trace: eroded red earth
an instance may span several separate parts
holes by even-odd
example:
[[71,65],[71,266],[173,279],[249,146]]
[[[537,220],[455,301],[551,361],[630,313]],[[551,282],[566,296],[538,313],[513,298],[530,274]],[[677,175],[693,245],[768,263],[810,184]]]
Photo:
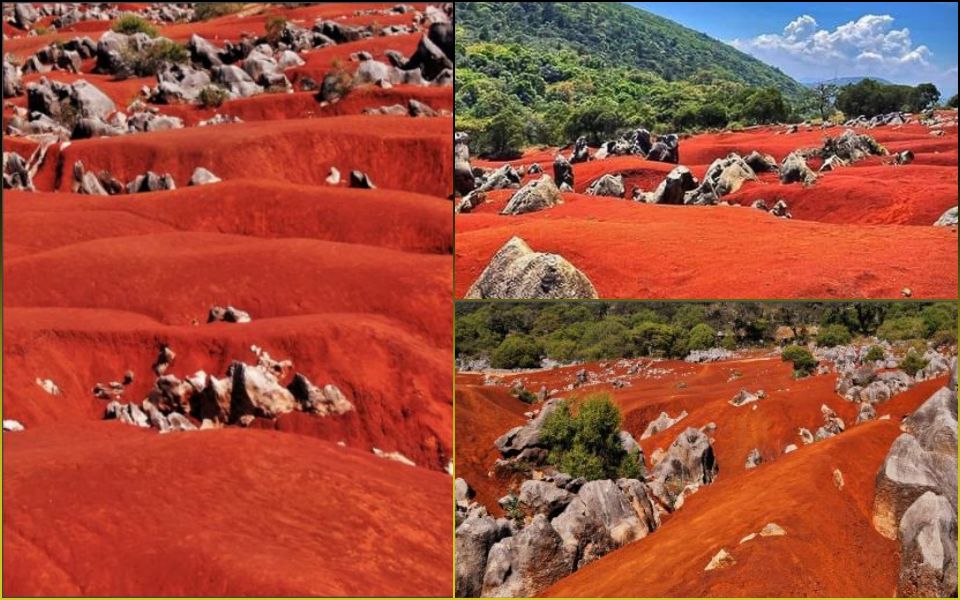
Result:
[[[451,220],[452,119],[361,115],[363,110],[417,99],[439,110],[453,107],[450,87],[360,88],[336,104],[321,106],[310,93],[268,94],[227,102],[215,111],[184,105],[163,105],[161,112],[184,118],[186,129],[79,141],[52,147],[35,180],[38,192],[3,193],[4,292],[3,417],[21,422],[26,431],[3,434],[4,593],[10,595],[278,595],[282,596],[449,595],[451,588],[451,480],[445,470],[452,458]],[[96,383],[117,380],[129,368],[137,377],[124,396],[129,402],[143,399],[155,379],[150,367],[162,342],[178,354],[171,372],[181,378],[201,369],[222,376],[232,359],[255,362],[250,346],[257,345],[319,383],[336,383],[356,409],[330,418],[294,413],[240,428],[166,434],[103,420],[104,404],[90,393]],[[394,5],[340,3],[290,9],[260,6],[203,23],[163,26],[159,33],[183,42],[196,32],[217,44],[246,32],[262,34],[266,16],[277,13],[308,27],[320,17],[361,25],[378,17],[353,12]],[[81,159],[88,170],[107,170],[124,182],[148,170],[173,174],[179,189],[134,195],[86,196],[70,193],[69,166]],[[55,71],[44,76],[65,81],[87,78],[124,108],[145,82]],[[56,38],[69,39],[78,31],[97,38],[110,24],[85,22],[63,33],[5,40],[5,50],[24,57]],[[367,48],[359,42],[306,53],[304,73],[321,76],[334,59],[350,67],[350,54]],[[324,183],[333,165],[346,177],[354,169],[367,173],[378,189],[349,189]],[[229,304],[248,311],[254,320],[249,324],[206,323],[209,307]],[[393,48],[410,55],[420,34],[370,40],[375,56]],[[187,188],[191,172],[202,165],[224,182]],[[242,118],[243,123],[198,128],[193,126],[216,112]],[[4,136],[2,148],[30,155],[37,142]],[[415,468],[373,455],[373,447],[412,459]],[[52,379],[62,392],[48,395],[34,379]]]
[[[545,386],[561,397],[608,393],[622,411],[624,428],[635,437],[648,459],[658,449],[666,449],[685,428],[717,424],[712,439],[720,472],[716,480],[685,499],[682,508],[664,518],[662,527],[647,537],[620,548],[556,583],[543,594],[560,597],[692,597],[889,596],[895,593],[899,568],[897,544],[877,534],[871,523],[876,474],[894,439],[900,434],[899,422],[947,382],[945,376],[920,383],[876,408],[881,419],[854,426],[858,406],[834,393],[835,373],[794,380],[790,364],[768,355],[756,354],[701,366],[677,361],[657,361],[648,373],[630,377],[624,368],[614,368],[614,376],[628,380],[631,385],[617,390],[607,383],[586,385],[573,392],[564,391],[580,368],[601,371],[599,363],[503,376],[499,384],[485,386],[481,375],[457,374],[457,476],[465,478],[491,512],[501,514],[495,502],[510,490],[511,482],[487,476],[498,455],[492,442],[513,426],[526,422],[523,413],[531,408],[508,394],[510,385],[519,378],[530,391]],[[821,404],[831,407],[847,423],[847,430],[835,437],[804,446],[796,430],[801,426],[813,431],[823,423]],[[674,417],[685,410],[689,415],[674,426],[641,441],[646,425],[663,411]],[[752,406],[735,407],[728,402],[742,387],[752,392],[763,389],[767,396]],[[707,572],[703,569],[722,547],[735,556],[735,566]],[[740,540],[773,521],[788,532],[784,537],[758,537],[740,545]],[[757,468],[746,470],[745,458],[756,447],[765,461]],[[842,472],[843,488],[835,485],[834,470]],[[799,446],[795,452],[783,453],[788,444]]]
[[[488,192],[488,201],[456,219],[456,294],[461,298],[499,248],[513,236],[520,236],[536,251],[560,254],[589,277],[602,298],[899,298],[906,287],[916,298],[954,298],[958,288],[958,228],[930,226],[948,209],[958,204],[957,127],[944,127],[945,136],[931,136],[929,127],[917,124],[863,130],[893,153],[910,149],[917,157],[911,165],[893,166],[889,157],[872,157],[821,176],[811,187],[780,183],[774,174],[765,174],[724,199],[737,206],[661,206],[583,195],[589,184],[606,174],[623,174],[628,194],[635,186],[651,192],[674,166],[633,157],[617,157],[574,165],[575,193],[563,193],[564,205],[515,217],[498,215],[514,190]],[[734,151],[744,156],[754,150],[772,155],[779,162],[796,149],[822,146],[824,137],[840,135],[842,127],[785,134],[783,128],[754,128],[747,131],[697,135],[680,141],[680,162],[701,178],[713,160]],[[794,218],[787,221],[749,207],[755,199],[764,199],[769,207],[780,198],[785,199]],[[551,175],[554,149],[528,151],[514,166],[538,163]],[[495,167],[504,164],[474,160],[474,166]],[[818,158],[808,163],[816,170],[821,165]],[[524,183],[538,176],[527,175]]]

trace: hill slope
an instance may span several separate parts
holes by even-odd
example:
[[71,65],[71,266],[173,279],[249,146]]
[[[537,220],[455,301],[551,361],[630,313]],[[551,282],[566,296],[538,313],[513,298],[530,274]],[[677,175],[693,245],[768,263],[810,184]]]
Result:
[[499,43],[514,43],[546,50],[570,49],[582,54],[590,54],[614,67],[634,67],[655,73],[667,80],[690,78],[702,71],[710,71],[727,79],[755,86],[772,86],[791,96],[802,93],[802,86],[780,71],[726,44],[652,13],[620,3],[500,2],[457,2],[456,7],[457,25],[466,38]]

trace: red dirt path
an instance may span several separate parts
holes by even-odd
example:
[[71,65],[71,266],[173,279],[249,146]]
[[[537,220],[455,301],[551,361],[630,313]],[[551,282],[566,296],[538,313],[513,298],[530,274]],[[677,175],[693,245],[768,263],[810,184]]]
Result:
[[[451,87],[360,88],[337,103],[321,106],[310,92],[264,95],[227,102],[215,111],[186,105],[163,105],[159,111],[184,118],[187,129],[80,141],[51,149],[35,181],[39,192],[3,193],[4,306],[3,417],[23,422],[26,432],[4,433],[4,594],[13,595],[447,596],[452,588],[450,478],[444,471],[452,458],[451,217],[452,118],[364,116],[362,110],[417,99],[441,111],[453,108]],[[102,420],[104,404],[90,393],[96,383],[117,380],[129,368],[136,374],[124,400],[139,402],[153,385],[151,365],[162,342],[178,354],[170,372],[181,378],[201,369],[221,377],[233,359],[253,362],[252,344],[284,360],[318,384],[333,383],[354,403],[355,411],[326,419],[296,412],[238,428],[164,435]],[[195,31],[219,44],[246,31],[261,33],[267,14],[278,13],[311,24],[315,18],[346,16],[342,23],[402,23],[413,16],[353,15],[354,10],[394,5],[323,4],[296,9],[270,8],[200,23],[164,27],[162,33],[182,41]],[[107,197],[70,194],[71,165],[79,159],[91,171],[107,170],[124,183],[149,170],[174,175],[178,190]],[[52,72],[47,77],[67,81],[85,78],[105,91],[123,111],[145,81]],[[249,324],[205,323],[208,309],[229,303],[251,313]],[[363,42],[324,50],[322,59],[303,56],[318,71],[328,62],[365,49]],[[411,52],[420,35],[370,40],[378,56],[386,47]],[[55,36],[5,40],[5,50],[29,54]],[[200,187],[186,186],[197,166],[207,168],[225,181]],[[354,168],[368,173],[377,190],[347,189],[346,179]],[[244,123],[199,128],[193,126],[217,113],[242,117]],[[30,155],[37,142],[4,136],[3,148]],[[376,457],[373,448],[404,454],[416,467]],[[54,380],[63,393],[50,396],[33,381],[38,378]],[[324,183],[333,166],[345,179],[338,187]]]
[[[923,125],[865,130],[893,152],[911,148],[917,159],[906,167],[889,165],[890,158],[874,157],[824,175],[812,186],[782,185],[775,177],[765,174],[724,199],[743,207],[683,207],[646,205],[609,198],[581,196],[591,182],[607,173],[624,174],[628,192],[636,185],[651,191],[673,166],[631,157],[618,157],[574,165],[576,193],[563,194],[565,205],[517,217],[497,215],[513,192],[507,189],[488,194],[488,202],[456,218],[456,294],[461,298],[495,253],[513,235],[521,236],[535,251],[559,253],[589,277],[602,298],[898,298],[907,287],[915,298],[954,298],[958,290],[957,228],[930,227],[944,211],[957,204],[957,128],[947,128],[945,137],[932,137]],[[771,154],[779,161],[796,148],[821,146],[826,135],[839,135],[841,128],[784,135],[769,127],[741,132],[699,135],[681,141],[680,159],[701,178],[712,160],[734,151],[745,155],[754,149]],[[786,200],[795,219],[778,219],[748,207],[755,199],[764,199],[770,207],[779,197]],[[552,150],[534,150],[512,164],[525,165],[537,162],[552,174]],[[501,164],[475,160],[477,166],[492,167]]]
[[[627,378],[633,385],[620,390],[604,384],[581,387],[574,394],[609,393],[624,415],[624,427],[636,437],[648,459],[657,448],[666,448],[684,428],[716,423],[713,444],[719,466],[718,480],[689,497],[658,531],[607,556],[555,584],[544,595],[604,597],[791,596],[889,596],[895,591],[899,561],[895,544],[877,534],[870,523],[876,473],[894,438],[900,433],[898,423],[945,383],[945,376],[919,384],[877,407],[878,414],[892,418],[854,426],[856,406],[833,393],[835,374],[793,380],[790,367],[778,358],[751,357],[703,365],[664,360],[654,366],[672,370],[666,375]],[[478,499],[492,509],[511,484],[486,477],[497,455],[492,440],[523,420],[522,411],[530,408],[508,395],[509,385],[518,378],[530,390],[562,388],[573,381],[579,366],[503,377],[503,385],[482,387],[478,375],[457,375],[457,472],[478,491]],[[848,430],[834,438],[803,447],[796,428],[816,429],[822,422],[820,404],[831,406],[846,422]],[[643,441],[639,439],[649,422],[664,410],[674,417],[684,409],[690,414],[680,423]],[[752,392],[763,388],[768,396],[757,403],[757,410],[727,403],[743,386]],[[759,531],[767,522],[775,522],[788,531],[782,538],[759,538],[739,546],[741,537]],[[734,555],[737,565],[708,573],[702,570],[721,546]],[[758,447],[765,462],[752,471],[744,468],[746,455]],[[845,483],[842,491],[833,486],[833,469],[841,470]],[[784,455],[783,448],[793,442],[800,450]],[[600,370],[595,362],[586,368]]]

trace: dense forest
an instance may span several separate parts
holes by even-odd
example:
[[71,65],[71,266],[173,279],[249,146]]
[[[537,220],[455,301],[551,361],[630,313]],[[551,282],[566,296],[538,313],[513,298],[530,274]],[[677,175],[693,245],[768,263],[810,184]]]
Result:
[[[657,132],[677,132],[817,118],[843,118],[834,109],[842,102],[851,116],[903,110],[918,110],[940,99],[929,90],[874,83],[841,95],[843,88],[828,84],[809,90],[783,73],[719,41],[642,10],[618,3],[470,2],[456,5],[456,72],[455,105],[458,130],[469,133],[473,151],[507,158],[529,145],[564,146],[583,134],[596,144],[625,129],[643,126]],[[862,97],[869,92],[877,96],[877,100]]]
[[930,340],[937,344],[955,344],[957,337],[957,308],[954,304],[917,302],[901,303],[865,302],[844,303],[676,302],[597,302],[567,303],[531,302],[459,303],[456,308],[456,352],[458,358],[488,358],[496,368],[529,368],[539,366],[543,357],[563,362],[639,357],[682,357],[691,351],[720,347],[731,349],[773,345],[780,327],[790,328],[792,343],[815,341],[822,347],[848,343],[856,336],[876,336],[889,341]]

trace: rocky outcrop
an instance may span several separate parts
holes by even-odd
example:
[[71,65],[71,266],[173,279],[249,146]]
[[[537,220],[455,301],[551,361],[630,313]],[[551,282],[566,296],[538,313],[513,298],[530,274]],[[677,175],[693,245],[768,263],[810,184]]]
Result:
[[957,374],[957,364],[955,356],[952,361],[950,382],[934,394],[901,424],[902,433],[894,442],[877,476],[873,515],[873,526],[884,536],[899,541],[901,562],[897,595],[916,597],[955,597],[957,593]]
[[783,162],[780,169],[780,181],[784,184],[795,183],[799,182],[805,185],[810,185],[815,182],[817,175],[810,169],[802,155],[797,152],[793,152],[786,157]]
[[202,167],[197,167],[194,171],[188,183],[189,186],[207,185],[208,184],[218,183],[222,181],[221,179],[208,170]]
[[646,439],[663,431],[671,427],[685,418],[688,413],[683,411],[674,418],[670,417],[667,412],[661,412],[659,416],[648,424],[640,438],[642,440]]
[[563,541],[544,514],[534,516],[533,521],[515,535],[503,539],[492,546],[488,555],[481,592],[485,597],[523,597],[534,596],[540,591],[572,572],[573,566],[570,558],[563,550]]
[[674,168],[658,186],[654,192],[642,194],[638,199],[648,203],[677,205],[684,203],[686,193],[696,189],[699,184],[698,180],[694,177],[687,167],[679,166]]
[[840,136],[826,139],[820,153],[823,158],[827,159],[832,156],[837,156],[848,164],[858,161],[871,155],[887,155],[886,149],[870,136],[865,134],[857,134],[853,129],[846,129]]
[[701,486],[711,483],[717,475],[719,470],[709,437],[703,431],[690,427],[680,434],[667,450],[661,460],[654,466],[649,484],[653,494],[667,510],[674,510],[681,506],[684,496],[694,492]]
[[513,237],[494,255],[488,265],[466,293],[465,299],[497,298],[502,299],[553,299],[598,298],[597,292],[587,277],[560,255],[535,252],[520,237]]
[[480,509],[469,516],[457,527],[455,541],[456,563],[455,567],[456,595],[460,597],[481,597],[483,590],[484,577],[487,567],[487,561],[491,548],[498,542],[512,533],[506,519],[497,520],[486,514],[485,510]]
[[354,406],[345,396],[338,387],[332,384],[325,385],[321,388],[312,384],[306,376],[300,373],[296,373],[287,388],[299,404],[302,411],[321,416],[341,415],[354,410]]
[[538,414],[523,425],[515,427],[507,432],[495,441],[494,444],[500,453],[506,458],[513,457],[528,449],[544,447],[540,440],[540,432],[548,416],[559,407],[564,400],[558,398],[550,400],[543,404]]
[[514,194],[500,214],[505,215],[517,215],[544,210],[563,203],[559,190],[550,176],[545,174],[539,179],[529,183]]

